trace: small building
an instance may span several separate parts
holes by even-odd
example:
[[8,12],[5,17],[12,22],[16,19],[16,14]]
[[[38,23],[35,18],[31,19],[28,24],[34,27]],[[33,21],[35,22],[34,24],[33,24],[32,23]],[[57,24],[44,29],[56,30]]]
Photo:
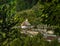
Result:
[[34,27],[32,26],[31,25],[28,21],[28,19],[26,19],[23,23],[22,21],[21,28],[24,29],[28,29]]
[[49,42],[50,42],[58,37],[55,35],[51,35],[47,34],[46,37],[43,37]]
[[47,34],[54,34],[54,31],[47,31]]

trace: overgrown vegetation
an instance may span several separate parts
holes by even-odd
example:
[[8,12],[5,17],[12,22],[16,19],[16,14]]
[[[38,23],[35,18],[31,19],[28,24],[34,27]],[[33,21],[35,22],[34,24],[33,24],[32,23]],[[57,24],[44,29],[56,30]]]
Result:
[[13,28],[14,26],[22,24],[20,23],[22,22],[27,18],[32,25],[38,25],[42,23],[44,24],[51,25],[55,27],[55,31],[54,31],[56,35],[59,35],[60,37],[60,0],[0,0],[0,46],[60,46],[60,44],[56,41],[58,40],[51,41],[53,42],[48,42],[44,40],[41,36],[37,36],[31,37],[20,34],[20,30],[18,29]]

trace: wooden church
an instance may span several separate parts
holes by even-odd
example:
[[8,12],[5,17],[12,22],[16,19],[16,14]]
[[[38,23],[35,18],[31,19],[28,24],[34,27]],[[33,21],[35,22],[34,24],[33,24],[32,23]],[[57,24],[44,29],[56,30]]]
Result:
[[29,29],[34,27],[28,22],[28,19],[26,19],[23,23],[22,21],[21,28],[24,29]]

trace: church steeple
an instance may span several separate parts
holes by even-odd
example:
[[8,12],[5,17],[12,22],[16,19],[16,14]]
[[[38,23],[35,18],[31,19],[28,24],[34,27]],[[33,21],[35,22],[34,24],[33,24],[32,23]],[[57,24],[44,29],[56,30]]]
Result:
[[28,19],[25,20],[28,21]]
[[24,28],[30,28],[31,24],[27,21],[29,20],[27,18],[23,23],[22,21],[21,27]]

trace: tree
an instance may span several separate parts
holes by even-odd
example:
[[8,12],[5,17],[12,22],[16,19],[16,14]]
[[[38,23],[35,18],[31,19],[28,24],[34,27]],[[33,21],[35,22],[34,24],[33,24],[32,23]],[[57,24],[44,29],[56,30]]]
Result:
[[[17,19],[15,13],[16,15],[16,0],[0,0],[0,37],[1,35],[0,42],[1,44],[0,45],[2,45],[4,41],[9,40],[11,37],[12,36],[11,33],[13,33],[13,31],[12,27],[16,25],[17,24],[19,20]],[[8,43],[10,42],[8,41],[7,41]],[[14,30],[15,30],[15,29],[14,28]],[[14,34],[15,34],[16,33],[14,33]]]
[[39,0],[17,0],[17,11],[20,11],[32,8],[35,4],[36,5]]
[[[60,16],[60,12],[59,14],[60,10],[60,5],[59,0],[52,0],[52,1],[48,3],[49,2],[44,2],[44,6],[43,15],[44,13],[43,19],[43,23],[46,23],[51,25],[60,26],[59,22],[60,24],[60,18],[59,20]],[[46,17],[47,15],[47,19]],[[48,4],[48,5],[47,6],[47,4]],[[45,22],[45,20],[46,20],[46,21]]]

